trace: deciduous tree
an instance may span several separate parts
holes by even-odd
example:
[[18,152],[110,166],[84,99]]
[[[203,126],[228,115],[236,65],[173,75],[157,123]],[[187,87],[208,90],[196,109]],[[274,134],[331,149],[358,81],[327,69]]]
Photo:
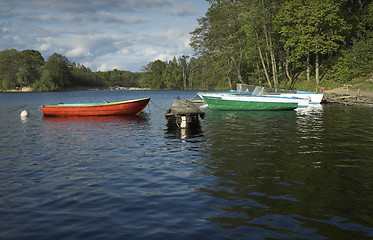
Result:
[[[279,32],[283,39],[285,50],[290,51],[289,58],[289,62],[298,62],[303,59],[307,59],[307,74],[310,69],[309,63],[310,56],[313,55],[315,60],[315,76],[316,84],[320,83],[320,55],[325,55],[334,53],[338,50],[340,46],[345,40],[345,31],[349,29],[347,24],[340,14],[340,6],[339,1],[331,0],[288,0],[283,3],[277,17],[276,22],[279,26]],[[309,80],[309,74],[307,75]]]

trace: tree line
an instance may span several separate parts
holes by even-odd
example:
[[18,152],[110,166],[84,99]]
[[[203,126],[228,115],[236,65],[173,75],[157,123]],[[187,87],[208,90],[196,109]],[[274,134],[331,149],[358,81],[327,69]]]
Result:
[[372,75],[373,63],[373,4],[371,0],[207,0],[210,6],[204,17],[198,19],[199,26],[191,34],[191,44],[197,56],[191,58],[187,57],[167,62],[155,61],[144,68],[144,72],[148,74],[148,85],[153,88],[204,89],[234,89],[236,83],[244,83],[279,88],[293,88],[297,82],[307,82],[317,86],[328,81],[347,83],[358,77]]
[[199,26],[191,33],[191,46],[195,52],[194,56],[183,56],[167,61],[156,60],[143,67],[141,74],[115,70],[108,72],[93,72],[85,66],[70,62],[66,57],[55,53],[45,61],[38,51],[32,50],[18,51],[14,49],[0,51],[0,88],[11,89],[20,85],[33,86],[37,91],[56,90],[71,86],[103,86],[142,87],[154,89],[234,89],[237,82],[271,87],[293,89],[298,82],[305,82],[317,85],[330,81],[346,84],[359,77],[372,75],[373,63],[373,0],[207,0],[210,6],[204,16],[198,19]]
[[30,50],[18,51],[15,49],[6,49],[0,52],[0,90],[6,90],[19,89],[24,86],[31,87],[36,91],[51,91],[62,90],[71,87],[114,87],[118,86],[125,87],[139,87],[140,74],[127,71],[122,71],[116,70],[105,72],[95,72],[81,64],[69,61],[65,56],[55,53],[49,57],[46,62],[40,52],[35,50]]

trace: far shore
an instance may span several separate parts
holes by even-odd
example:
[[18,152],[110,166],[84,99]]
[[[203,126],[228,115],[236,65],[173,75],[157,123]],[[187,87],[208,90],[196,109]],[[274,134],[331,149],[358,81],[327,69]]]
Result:
[[[363,106],[373,108],[373,90],[365,90],[355,89],[348,86],[346,87],[337,88],[333,89],[324,91],[325,103],[336,103],[351,106]],[[91,91],[112,90],[153,90],[149,88],[123,87],[70,87],[68,88],[64,88],[58,91]],[[27,92],[31,92],[34,90],[30,87],[22,87],[21,89],[17,89],[4,91],[1,92],[18,93]]]
[[[79,86],[77,87],[70,87],[64,88],[57,91],[92,91],[111,90],[153,90],[149,88],[125,87],[87,87]],[[4,90],[0,92],[20,93],[23,92],[33,92],[33,89],[30,87],[23,87],[20,89]]]
[[109,90],[151,90],[150,88],[146,88],[130,87],[122,87],[116,86],[118,87],[74,87],[64,88],[61,90],[59,91],[92,91]]

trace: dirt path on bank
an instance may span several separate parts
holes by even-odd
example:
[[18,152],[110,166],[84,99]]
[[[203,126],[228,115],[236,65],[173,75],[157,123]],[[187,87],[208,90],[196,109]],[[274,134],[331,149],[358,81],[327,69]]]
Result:
[[[330,95],[334,94],[337,95],[354,96],[369,97],[373,98],[373,90],[364,90],[360,89],[359,91],[359,86],[365,83],[363,82],[360,83],[343,87],[337,88],[331,90],[327,90],[325,91],[325,95]],[[369,81],[373,81],[373,79],[369,79],[371,80],[366,80]]]
[[331,94],[342,95],[357,96],[359,95],[363,97],[365,96],[368,97],[372,97],[373,99],[373,91],[371,90],[363,90],[353,89],[349,87],[342,87],[340,88],[336,88],[331,90],[327,90],[325,91],[325,95],[333,95]]
[[350,106],[357,106],[373,108],[373,91],[371,90],[362,90],[358,89],[358,86],[362,84],[358,84],[356,85],[337,88],[330,90],[326,90],[324,93],[324,97],[327,103],[337,103]]

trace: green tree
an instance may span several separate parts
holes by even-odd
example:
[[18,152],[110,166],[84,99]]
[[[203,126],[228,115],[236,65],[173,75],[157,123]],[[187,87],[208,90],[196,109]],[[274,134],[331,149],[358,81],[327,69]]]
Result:
[[58,88],[70,86],[71,85],[72,77],[71,71],[72,67],[72,65],[68,59],[60,54],[55,53],[49,57],[47,62],[45,64],[44,71],[48,71],[49,72],[43,76],[47,76],[51,78],[53,82]]
[[18,77],[18,81],[23,85],[30,85],[41,78],[41,68],[44,64],[44,59],[39,51],[33,50],[25,50],[21,52],[20,51],[21,61],[21,67],[19,68]]
[[73,62],[72,65],[71,71],[72,77],[71,85],[74,86],[83,86],[98,87],[102,87],[106,84],[105,83],[104,79],[98,74],[93,73],[91,69],[86,67],[85,66],[78,63],[79,64],[77,64]]
[[33,85],[33,89],[37,91],[54,91],[58,90],[58,86],[54,80],[53,79],[53,75],[47,68],[46,70],[43,66],[42,73],[40,80],[35,82]]
[[373,21],[372,17],[373,13],[372,4],[373,4],[372,0],[340,0],[340,8],[342,16],[350,27],[350,31],[346,33],[346,47],[352,46],[356,40],[361,37],[367,37],[367,33],[368,35],[371,31],[372,33]]
[[367,38],[365,39],[361,39],[355,42],[351,48],[345,51],[341,55],[337,60],[336,64],[333,67],[333,74],[336,80],[346,84],[351,81],[355,78],[364,76],[368,75],[372,75],[373,63],[373,38]]
[[7,49],[0,52],[0,80],[2,89],[7,90],[11,89],[15,89],[18,84],[18,79],[17,75],[20,67],[21,67],[21,56],[17,50],[15,49]]
[[234,75],[240,82],[244,82],[242,74],[242,67],[244,60],[244,54],[245,40],[244,33],[242,30],[242,22],[238,20],[242,11],[239,0],[234,1],[224,0],[209,0],[210,6],[205,17],[198,19],[200,27],[191,33],[191,45],[193,48],[200,56],[209,57],[216,59],[215,63],[220,64],[219,69],[226,71],[225,75],[227,76],[228,84],[231,89],[233,86],[231,76]]
[[110,78],[109,76],[110,85],[113,86],[121,86],[121,80],[122,80],[121,76],[121,72],[119,70],[115,69],[114,70],[110,72]]
[[180,69],[181,67],[182,76],[183,88],[184,90],[191,87],[192,86],[188,85],[189,68],[190,68],[188,60],[189,58],[189,56],[184,55],[180,57],[179,57],[178,61],[179,63]]
[[[273,22],[278,10],[281,1],[273,0],[253,0],[251,1],[247,0],[243,6],[245,10],[241,18],[243,22],[246,35],[246,39],[250,40],[246,48],[246,55],[249,56],[248,60],[251,61],[251,71],[257,73],[262,72],[269,86],[272,87],[278,88],[279,84],[278,67],[279,55],[278,51],[276,33],[273,27]],[[255,55],[256,60],[252,59]]]
[[197,66],[198,66],[197,62],[199,61],[195,58],[193,56],[190,60],[189,64],[189,68],[188,73],[189,71],[188,77],[189,89],[195,89],[194,87],[199,85],[199,77],[200,71]]
[[55,53],[49,57],[48,60],[41,69],[41,75],[40,80],[36,81],[33,85],[33,89],[40,91],[54,91],[64,87],[71,86],[73,78],[71,73],[72,65],[68,59],[60,54]]
[[227,71],[221,71],[220,64],[216,62],[214,58],[206,56],[202,57],[192,58],[190,62],[190,66],[189,75],[188,82],[189,80],[192,89],[203,89],[207,90],[222,89],[227,89],[228,85],[227,74],[226,76]]
[[[372,38],[373,14],[372,1],[344,0],[219,0],[208,0],[210,7],[203,18],[198,19],[199,26],[191,34],[191,44],[197,57],[190,60],[188,80],[193,87],[209,88],[213,87],[218,88],[223,87],[222,79],[228,82],[225,84],[231,88],[235,82],[246,82],[256,84],[264,84],[278,88],[282,82],[289,83],[292,88],[299,76],[306,76],[310,82],[311,70],[314,71],[315,84],[319,84],[322,76],[331,76],[330,68],[337,62],[341,66],[348,63],[341,61],[343,57],[352,56],[351,47],[355,53],[360,53],[354,59],[366,59],[365,63],[370,61],[359,49],[364,49],[369,54],[369,39]],[[360,73],[365,73],[370,64],[360,64],[360,68],[354,69]],[[341,60],[336,61],[340,56]],[[334,69],[338,69],[337,65]]]
[[288,57],[288,61],[293,62],[299,62],[306,58],[307,68],[307,79],[310,80],[310,58],[312,54],[315,59],[315,76],[316,84],[320,83],[320,55],[329,55],[338,51],[341,45],[345,41],[345,37],[346,32],[349,28],[346,22],[340,14],[340,5],[339,1],[331,0],[287,0],[282,6],[276,20],[284,45],[285,50],[289,51]]
[[174,57],[173,60],[169,61],[167,65],[166,63],[166,68],[163,72],[163,77],[162,79],[164,80],[166,89],[182,89],[182,80],[183,82],[182,75],[182,71],[180,66],[179,65],[177,59],[176,61],[176,57]]
[[165,70],[166,71],[167,67],[166,63],[160,60],[154,60],[156,61],[150,63],[145,67],[143,68],[143,72],[145,73],[141,82],[143,86],[148,87],[152,89],[162,89],[165,87],[164,74]]

